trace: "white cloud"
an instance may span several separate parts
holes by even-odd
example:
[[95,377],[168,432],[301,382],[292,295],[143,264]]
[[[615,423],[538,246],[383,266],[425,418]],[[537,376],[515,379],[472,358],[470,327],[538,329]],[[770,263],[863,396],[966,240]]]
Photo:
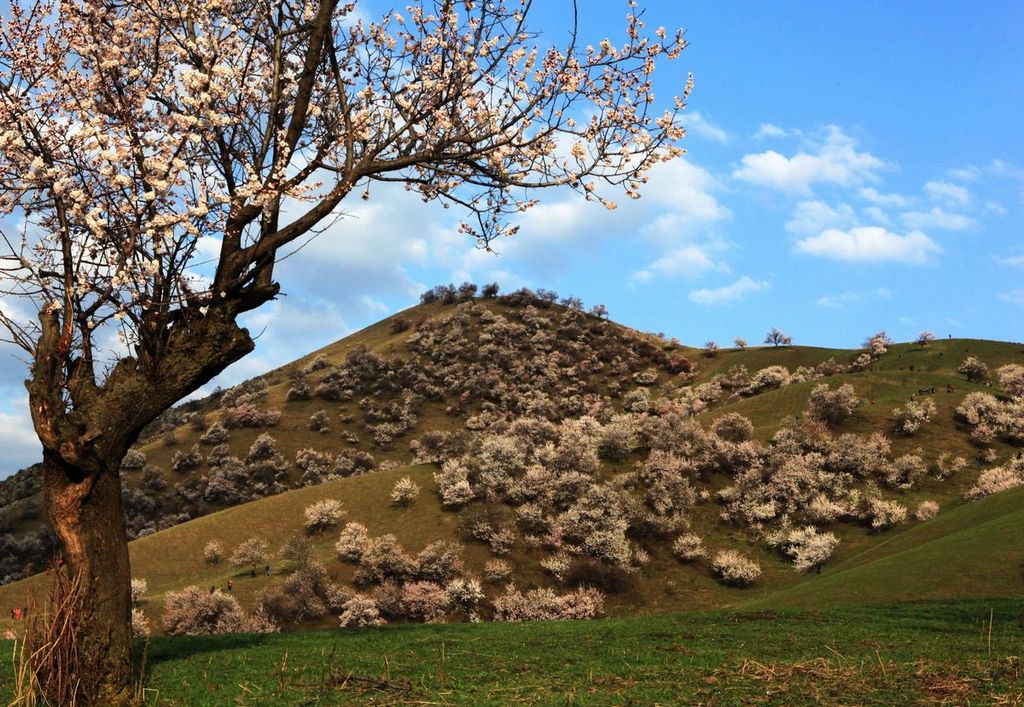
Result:
[[875,206],[863,208],[863,212],[868,218],[877,223],[887,225],[891,221],[887,214],[880,208]]
[[681,277],[688,278],[694,278],[711,271],[729,272],[729,267],[725,262],[713,260],[705,251],[696,245],[690,245],[670,250],[644,268],[634,273],[632,277],[634,282],[647,283],[657,276],[671,278]]
[[822,257],[853,262],[880,262],[889,261],[920,265],[928,261],[929,254],[941,252],[941,248],[926,235],[919,231],[913,231],[905,235],[896,234],[882,227],[856,227],[849,230],[829,229],[816,236],[802,240],[797,243],[797,249],[801,252]]
[[684,118],[683,122],[688,132],[712,141],[724,144],[729,143],[730,137],[724,129],[708,120],[700,112],[693,112],[687,114]]
[[971,165],[966,167],[951,169],[946,172],[948,176],[959,181],[964,181],[968,182],[975,181],[981,174],[981,170],[975,166]]
[[770,123],[762,123],[752,138],[759,140],[767,138],[779,138],[789,136],[789,132],[780,127]]
[[819,298],[816,302],[817,306],[835,309],[841,309],[849,305],[867,301],[888,299],[892,296],[892,292],[888,288],[882,287],[875,290],[868,292],[847,291],[832,295],[825,295]]
[[713,289],[704,288],[691,292],[688,298],[693,302],[705,305],[715,305],[739,301],[748,295],[770,288],[770,283],[763,281],[756,281],[748,276],[743,276],[736,281],[729,285]]
[[831,227],[844,227],[856,225],[857,221],[852,207],[846,204],[840,204],[835,208],[819,200],[798,202],[793,217],[785,224],[786,230],[795,234],[814,234]]
[[948,182],[938,181],[930,181],[925,184],[924,189],[925,193],[934,201],[941,202],[954,202],[958,205],[965,206],[969,204],[971,200],[971,196],[969,190],[965,187]]
[[1024,306],[1024,288],[1017,288],[1001,294],[998,297],[1003,300],[1019,306]]
[[810,153],[802,151],[790,158],[771,150],[761,153],[745,155],[741,160],[742,166],[733,172],[733,177],[741,180],[793,194],[810,194],[812,185],[820,183],[848,186],[878,179],[877,173],[886,167],[885,162],[867,152],[858,152],[855,148],[855,141],[835,126],[828,126],[823,140],[813,147]]
[[917,229],[965,230],[974,226],[974,221],[970,218],[960,214],[956,214],[945,211],[939,207],[934,207],[930,211],[924,212],[918,211],[904,212],[900,217],[901,221],[906,228]]
[[1024,255],[1017,256],[1013,256],[1005,259],[1001,262],[1005,265],[1014,266],[1024,266]]
[[894,193],[884,194],[877,191],[876,189],[868,187],[859,190],[860,196],[869,201],[879,206],[902,207],[906,206],[907,200],[904,196]]

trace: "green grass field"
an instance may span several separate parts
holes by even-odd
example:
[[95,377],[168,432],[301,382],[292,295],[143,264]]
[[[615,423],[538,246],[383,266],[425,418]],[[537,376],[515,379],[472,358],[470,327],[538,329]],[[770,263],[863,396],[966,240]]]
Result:
[[[1022,704],[1024,690],[1024,598],[954,602],[916,602],[865,608],[698,612],[626,619],[516,624],[411,625],[273,635],[155,638],[148,647],[143,677],[147,705],[521,704],[658,704],[771,705]],[[10,674],[9,663],[0,669],[5,680]],[[10,699],[9,689],[0,689],[0,699]],[[10,656],[10,641],[0,645]]]

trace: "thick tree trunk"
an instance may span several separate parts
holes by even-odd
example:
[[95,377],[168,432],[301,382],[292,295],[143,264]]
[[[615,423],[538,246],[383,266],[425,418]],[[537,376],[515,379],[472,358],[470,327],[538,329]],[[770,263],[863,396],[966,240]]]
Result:
[[71,466],[57,454],[46,451],[44,455],[44,497],[49,519],[63,546],[63,559],[69,573],[81,581],[76,605],[85,610],[70,618],[75,622],[68,638],[78,641],[74,651],[84,659],[79,666],[69,666],[74,670],[89,670],[92,674],[75,676],[89,687],[83,697],[99,705],[126,705],[130,703],[132,674],[130,613],[131,605],[129,556],[119,477],[117,467],[84,469]]

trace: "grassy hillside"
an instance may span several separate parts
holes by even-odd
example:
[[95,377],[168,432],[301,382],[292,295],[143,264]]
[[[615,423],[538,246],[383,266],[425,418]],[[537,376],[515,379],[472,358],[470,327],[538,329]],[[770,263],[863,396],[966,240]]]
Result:
[[[1020,600],[933,602],[813,611],[717,611],[583,622],[386,627],[264,636],[167,637],[154,639],[148,648],[143,685],[147,703],[166,705],[347,704],[644,704],[787,705],[838,704],[1015,704],[1020,702],[1024,671],[1020,648],[1024,643],[1024,605]],[[10,699],[9,663],[0,667],[0,701]],[[10,650],[10,642],[0,642],[0,650]]]
[[[1020,344],[967,340],[891,345],[886,353],[851,369],[863,352],[788,346],[722,350],[713,356],[560,306],[490,300],[447,306],[436,303],[414,307],[236,388],[170,412],[139,447],[146,464],[125,470],[129,526],[143,536],[131,543],[133,574],[150,586],[141,607],[158,626],[165,592],[189,586],[224,587],[229,579],[243,605],[252,610],[262,593],[283,590],[293,569],[274,556],[271,577],[203,562],[202,545],[218,539],[230,550],[253,535],[267,539],[272,553],[303,532],[303,510],[316,500],[337,499],[349,520],[365,524],[371,538],[393,533],[411,558],[434,541],[461,542],[465,575],[483,577],[485,564],[499,554],[513,567],[510,579],[484,585],[490,602],[512,581],[520,588],[598,586],[607,594],[605,611],[614,616],[735,606],[826,606],[919,599],[1010,595],[1021,588],[1020,489],[968,504],[963,497],[984,470],[1010,462],[1022,441],[1009,432],[980,443],[954,411],[970,392],[1000,393],[990,379],[970,383],[956,371],[965,356],[977,356],[994,369],[1024,360]],[[772,548],[771,535],[810,525],[839,542],[821,574],[796,572],[783,547]],[[861,403],[850,416],[828,427],[808,420],[808,397],[820,385],[850,385]],[[760,565],[761,575],[751,588],[731,586],[712,575],[710,557],[734,549]],[[336,529],[310,538],[314,558],[325,565],[328,581],[351,588],[355,568],[335,557]],[[434,478],[443,460],[463,466],[471,497],[444,508]],[[893,433],[893,410],[913,399],[934,403],[932,418],[911,436]],[[42,521],[31,495],[11,501],[0,514],[11,539]],[[279,410],[277,423],[229,428],[223,445],[200,440],[248,405],[258,415]],[[871,500],[897,504],[908,516],[887,531],[872,527]],[[699,535],[707,554],[684,564],[673,554],[672,543],[683,532]],[[392,486],[407,475],[425,489],[409,509],[389,504]],[[845,470],[846,456],[862,457],[873,432],[886,436],[877,460],[853,471]],[[752,439],[719,437],[717,420],[749,419]],[[38,579],[0,587],[0,604],[20,604]],[[819,518],[809,507],[817,483],[837,512]],[[775,387],[755,388],[759,374],[779,366],[787,378]],[[912,513],[925,500],[942,508],[935,520],[915,520]],[[574,529],[581,523],[612,544],[591,547]],[[266,433],[274,437],[272,453],[253,457],[253,443]],[[962,458],[959,471],[939,479],[940,458]],[[303,620],[304,628],[336,625],[336,615]],[[914,473],[902,480],[891,471],[908,458]],[[327,426],[315,430],[310,418],[321,410]],[[178,463],[195,448],[194,465]],[[491,542],[504,533],[507,552]],[[559,575],[550,566],[555,559],[565,564]]]

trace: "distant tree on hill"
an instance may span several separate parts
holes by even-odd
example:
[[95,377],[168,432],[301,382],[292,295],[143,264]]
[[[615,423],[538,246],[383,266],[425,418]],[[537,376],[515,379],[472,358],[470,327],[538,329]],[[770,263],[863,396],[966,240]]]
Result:
[[968,356],[961,364],[958,368],[958,372],[966,376],[969,382],[978,382],[984,380],[988,375],[988,368],[986,364],[979,359],[973,356]]
[[734,345],[741,350],[746,348],[748,346],[748,342],[744,338],[740,337],[736,337],[734,341]]
[[893,342],[891,338],[882,330],[872,335],[864,342],[863,347],[868,350],[870,355],[874,358],[879,357],[887,353],[889,347]]
[[500,287],[498,283],[489,283],[484,285],[481,291],[481,296],[485,299],[493,299],[497,297]]
[[923,347],[934,341],[935,337],[934,333],[929,330],[921,332],[915,341],[916,344]]
[[714,340],[706,342],[704,347],[705,351],[705,357],[712,358],[716,357],[719,351],[719,345]]
[[606,319],[609,315],[607,307],[603,304],[596,304],[590,309],[590,314],[600,319]]
[[766,335],[764,342],[766,344],[770,344],[777,347],[783,345],[788,346],[792,344],[792,339],[784,333],[778,329],[773,327]]

